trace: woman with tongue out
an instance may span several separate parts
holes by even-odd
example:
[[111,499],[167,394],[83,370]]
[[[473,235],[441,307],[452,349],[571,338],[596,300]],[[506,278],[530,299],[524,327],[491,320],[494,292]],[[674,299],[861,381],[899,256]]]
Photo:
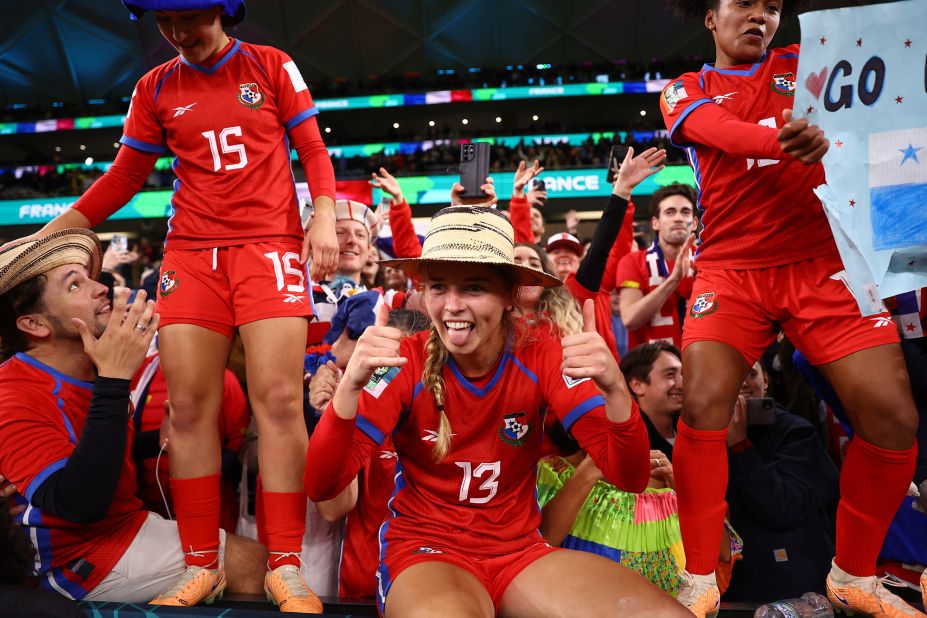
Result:
[[[672,143],[685,148],[699,183],[703,230],[695,264],[698,271],[684,323],[682,356],[684,399],[674,450],[674,470],[687,571],[678,599],[700,617],[717,613],[719,597],[714,574],[724,514],[727,473],[726,432],[740,388],[747,373],[781,329],[830,382],[848,412],[856,432],[844,461],[836,526],[836,556],[826,583],[829,600],[838,610],[880,616],[925,616],[888,591],[876,576],[876,560],[888,528],[907,491],[915,469],[917,416],[896,329],[874,328],[874,324],[891,324],[888,313],[863,318],[842,274],[843,267],[821,204],[812,191],[826,180],[821,161],[830,146],[819,127],[792,116],[799,47],[768,48],[781,20],[807,3],[796,0],[672,0],[678,11],[703,23],[713,38],[717,61],[669,82],[659,100]],[[814,120],[817,113],[813,107],[804,111]]]
[[309,498],[320,502],[340,493],[387,435],[391,437],[398,456],[390,516],[380,529],[378,605],[386,616],[433,615],[614,615],[686,615],[684,608],[632,571],[600,556],[550,547],[539,534],[540,514],[535,495],[536,464],[539,458],[545,413],[556,415],[616,486],[639,492],[647,485],[649,467],[647,435],[614,358],[595,329],[592,302],[584,307],[582,332],[554,339],[543,328],[521,333],[516,317],[520,286],[558,286],[561,281],[542,271],[515,263],[512,224],[495,209],[478,206],[453,206],[437,212],[430,224],[420,258],[385,261],[422,281],[422,303],[432,322],[432,329],[401,340],[399,330],[386,326],[386,312],[362,335],[331,402],[310,441],[304,481]]

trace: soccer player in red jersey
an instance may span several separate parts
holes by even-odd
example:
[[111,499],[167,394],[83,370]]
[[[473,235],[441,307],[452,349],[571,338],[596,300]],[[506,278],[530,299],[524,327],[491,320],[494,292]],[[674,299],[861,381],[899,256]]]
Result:
[[696,198],[694,190],[687,185],[673,184],[660,188],[651,198],[651,224],[656,237],[649,248],[625,255],[617,266],[616,285],[619,290],[620,316],[628,332],[628,346],[631,350],[639,344],[661,341],[680,346],[682,341],[682,321],[686,304],[692,289],[692,273],[690,267],[690,238],[695,225],[694,211]]
[[670,82],[659,101],[673,142],[686,148],[699,185],[704,231],[696,262],[698,272],[684,326],[683,340],[684,404],[673,454],[681,527],[688,567],[680,600],[699,616],[717,612],[718,594],[713,572],[725,506],[727,471],[725,436],[739,388],[751,366],[781,329],[825,376],[847,409],[856,432],[842,470],[835,559],[827,581],[828,596],[836,608],[881,616],[924,616],[887,591],[876,577],[876,562],[886,531],[912,480],[916,456],[915,433],[918,420],[896,330],[882,327],[889,315],[862,317],[842,275],[843,269],[823,208],[811,190],[825,181],[821,160],[830,145],[818,127],[791,116],[799,47],[767,48],[784,13],[795,12],[801,3],[790,0],[676,0],[675,5],[687,16],[702,19],[715,40],[716,62]]
[[518,305],[518,285],[559,285],[557,278],[514,263],[512,225],[495,209],[476,206],[451,206],[433,217],[419,258],[386,261],[424,280],[423,304],[432,322],[432,329],[403,339],[399,330],[387,326],[385,309],[360,338],[333,398],[310,441],[305,478],[307,492],[314,501],[330,499],[346,486],[389,435],[398,455],[390,514],[379,530],[378,604],[386,616],[439,615],[525,615],[614,613],[619,606],[626,615],[679,615],[686,610],[634,573],[602,557],[550,547],[539,534],[540,515],[535,496],[536,467],[540,451],[544,411],[557,416],[613,482],[622,487],[642,491],[649,475],[648,446],[642,423],[610,351],[595,330],[593,302],[585,303],[583,332],[560,339],[548,337],[519,338],[510,312]]
[[[334,271],[338,255],[334,216],[334,173],[318,128],[314,103],[295,63],[283,51],[228,38],[222,25],[241,22],[246,12],[243,0],[124,0],[134,18],[153,10],[160,32],[180,55],[148,72],[137,83],[115,163],[76,204],[41,230],[42,235],[63,227],[93,227],[117,210],[139,189],[160,155],[172,150],[176,179],[159,289],[158,310],[162,317],[158,344],[172,404],[170,450],[171,488],[188,570],[177,583],[154,600],[156,604],[191,605],[200,602],[223,576],[218,557],[220,443],[217,429],[224,373],[235,329],[242,335],[246,351],[249,393],[260,436],[259,456],[264,492],[265,531],[270,555],[265,590],[284,611],[321,612],[321,603],[298,574],[306,502],[301,482],[307,436],[302,415],[302,369],[308,319],[313,316],[305,262],[312,253],[312,278],[320,280]],[[296,148],[314,197],[315,217],[308,233],[302,230],[290,164],[290,147]]]

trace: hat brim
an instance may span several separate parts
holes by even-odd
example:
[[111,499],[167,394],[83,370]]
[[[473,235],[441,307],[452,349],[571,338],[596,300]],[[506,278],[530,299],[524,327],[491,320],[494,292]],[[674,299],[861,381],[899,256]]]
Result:
[[558,278],[533,268],[512,263],[480,260],[448,258],[444,259],[426,258],[398,258],[386,260],[379,260],[378,264],[382,266],[388,266],[401,269],[409,275],[420,276],[424,267],[430,264],[450,265],[457,264],[477,264],[493,266],[508,270],[513,273],[519,286],[529,286],[556,287],[562,285],[562,281]]
[[578,244],[568,240],[558,240],[560,241],[555,241],[549,244],[545,247],[545,251],[550,252],[550,250],[560,248],[566,249],[582,258],[584,250],[581,244]]
[[57,231],[39,240],[25,240],[9,245],[0,252],[0,295],[30,279],[65,264],[80,264],[86,267],[91,278],[96,279],[99,275],[101,268],[101,249],[99,239],[91,230],[82,228],[70,228]]

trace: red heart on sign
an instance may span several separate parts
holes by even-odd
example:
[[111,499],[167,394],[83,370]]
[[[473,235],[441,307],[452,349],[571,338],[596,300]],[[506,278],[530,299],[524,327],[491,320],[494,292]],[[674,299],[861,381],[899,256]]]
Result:
[[806,79],[805,84],[806,88],[814,95],[815,99],[819,99],[825,83],[827,75],[827,67],[823,67],[820,72],[816,74],[814,73],[810,74]]

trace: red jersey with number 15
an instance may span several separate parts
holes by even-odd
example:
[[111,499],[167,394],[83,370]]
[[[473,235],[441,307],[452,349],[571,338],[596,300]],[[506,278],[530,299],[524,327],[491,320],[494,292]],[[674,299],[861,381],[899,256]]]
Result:
[[686,143],[683,126],[690,114],[703,105],[717,105],[741,121],[761,125],[773,132],[783,124],[782,111],[793,106],[799,46],[792,45],[784,48],[770,49],[758,63],[719,69],[707,64],[698,73],[687,73],[669,83],[661,95],[661,109],[673,143],[685,148],[699,188],[699,206],[702,211],[703,230],[696,264],[699,269],[714,268],[739,269],[770,267],[828,255],[836,255],[836,247],[821,204],[812,190],[825,182],[823,164],[806,165],[784,154],[780,159],[753,159],[730,154],[712,146],[699,143]]
[[287,131],[317,113],[306,84],[290,57],[278,49],[233,40],[217,62],[210,67],[188,64],[181,56],[154,68],[138,81],[120,142],[147,153],[174,152],[173,170],[176,175],[167,242],[172,249],[208,248],[287,238],[302,241],[303,236],[291,167]]

